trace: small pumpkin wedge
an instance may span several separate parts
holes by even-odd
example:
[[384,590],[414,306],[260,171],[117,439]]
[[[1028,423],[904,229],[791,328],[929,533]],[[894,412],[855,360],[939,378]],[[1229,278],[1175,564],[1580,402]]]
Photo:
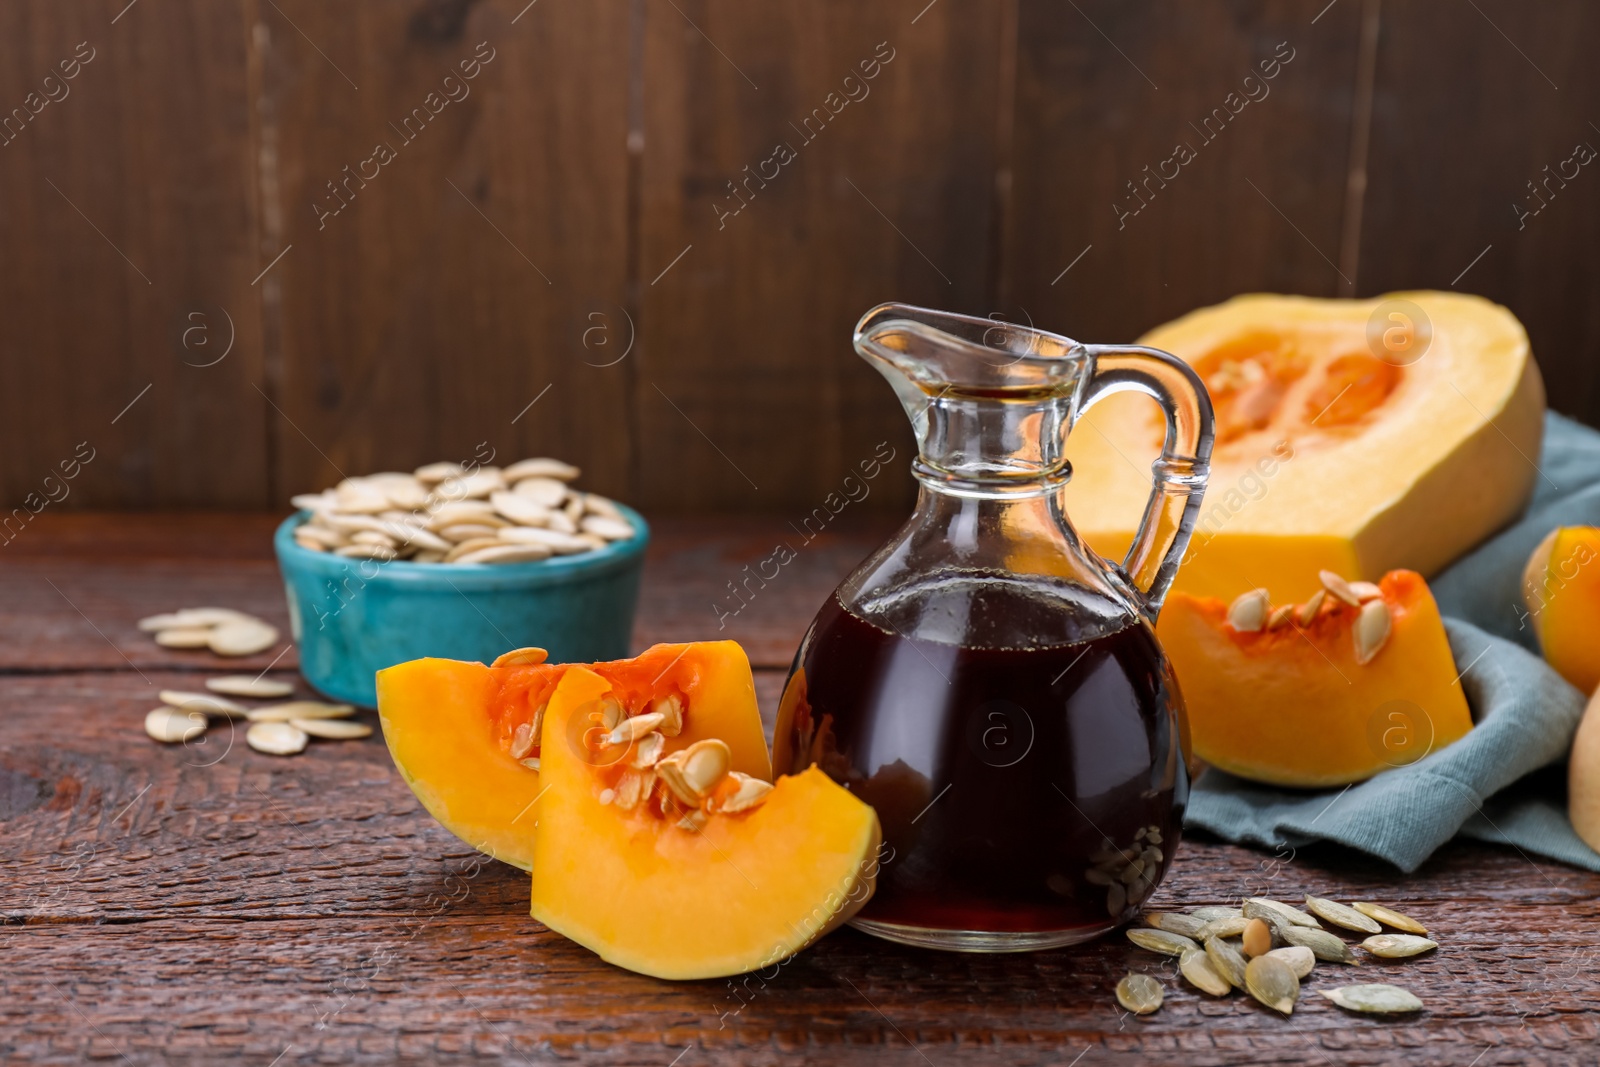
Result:
[[1347,599],[1324,589],[1302,605],[1270,607],[1264,594],[1245,594],[1232,603],[1173,592],[1156,627],[1183,691],[1195,755],[1230,773],[1264,783],[1311,788],[1343,785],[1416,760],[1459,739],[1472,728],[1472,720],[1436,603],[1424,580],[1413,571],[1393,571],[1377,583],[1346,583],[1330,575],[1327,582]]
[[[502,657],[502,666],[431,658],[411,661],[377,672],[378,713],[391,756],[405,781],[427,810],[457,837],[486,854],[526,870],[533,865],[533,829],[544,788],[541,758],[547,704],[570,665],[549,664],[534,650]],[[710,737],[721,738],[730,748],[734,769],[763,780],[770,778],[770,761],[758,713],[751,670],[743,649],[733,641],[656,645],[636,658],[586,665],[615,688],[620,704],[630,712],[644,711],[659,702],[676,706],[681,722],[677,736],[686,744]]]
[[882,834],[875,811],[814,767],[772,783],[729,772],[728,747],[714,739],[658,738],[657,726],[640,715],[642,732],[607,726],[606,703],[619,697],[617,685],[594,670],[568,669],[548,703],[541,773],[547,790],[535,829],[530,912],[534,918],[620,967],[667,979],[696,979],[736,974],[774,965],[850,918],[872,894]]

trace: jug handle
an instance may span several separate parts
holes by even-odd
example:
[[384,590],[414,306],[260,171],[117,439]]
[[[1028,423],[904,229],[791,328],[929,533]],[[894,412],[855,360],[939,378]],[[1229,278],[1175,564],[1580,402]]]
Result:
[[1087,345],[1091,371],[1074,416],[1074,423],[1091,405],[1116,392],[1137,391],[1153,398],[1161,405],[1167,424],[1162,453],[1152,465],[1153,487],[1138,529],[1120,568],[1141,599],[1142,612],[1153,623],[1160,610],[1190,540],[1207,483],[1214,434],[1212,402],[1201,380],[1189,365],[1170,353],[1146,347]]

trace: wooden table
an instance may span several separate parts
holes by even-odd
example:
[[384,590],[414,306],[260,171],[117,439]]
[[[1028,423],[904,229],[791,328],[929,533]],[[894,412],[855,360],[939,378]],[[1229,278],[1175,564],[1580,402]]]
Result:
[[[199,749],[151,743],[140,724],[159,687],[193,687],[223,666],[206,653],[164,651],[132,625],[142,615],[201,603],[240,607],[287,626],[281,588],[267,547],[272,516],[45,516],[0,550],[0,844],[5,864],[0,1056],[5,1062],[233,1062],[243,1065],[396,1061],[680,1065],[856,1062],[915,1065],[1161,1063],[1430,1064],[1595,1063],[1600,1056],[1600,877],[1481,844],[1450,845],[1411,878],[1343,851],[1265,852],[1191,839],[1154,904],[1178,908],[1260,894],[1297,901],[1304,892],[1399,902],[1437,929],[1444,946],[1428,960],[1366,966],[1349,980],[1380,980],[1394,972],[1429,1004],[1420,1018],[1384,1022],[1346,1015],[1310,991],[1289,1021],[1238,997],[1213,1002],[1168,979],[1166,1007],[1145,1019],[1121,1013],[1110,990],[1129,969],[1165,974],[1171,966],[1115,937],[1078,949],[1011,956],[949,955],[901,948],[845,930],[792,960],[772,979],[664,983],[615,969],[528,919],[525,875],[475,857],[422,810],[393,770],[381,739],[315,746],[295,759],[268,757],[219,735]],[[661,521],[647,572],[636,642],[713,637],[725,583],[792,533],[780,520]],[[842,527],[807,546],[726,628],[750,650],[768,715],[799,633],[831,586],[882,536],[883,527]],[[228,665],[295,679],[293,648],[281,649]],[[1309,988],[1332,979],[1321,967]]]

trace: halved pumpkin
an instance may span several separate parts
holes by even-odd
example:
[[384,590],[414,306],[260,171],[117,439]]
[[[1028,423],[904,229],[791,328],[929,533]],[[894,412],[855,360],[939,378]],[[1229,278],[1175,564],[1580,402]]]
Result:
[[1323,591],[1307,604],[1272,608],[1261,593],[1247,593],[1233,603],[1174,592],[1160,615],[1157,630],[1183,690],[1194,752],[1206,762],[1238,776],[1277,785],[1325,788],[1360,781],[1390,767],[1411,763],[1467,734],[1473,724],[1437,606],[1424,580],[1416,572],[1394,571],[1377,584],[1328,581],[1359,606]]
[[815,767],[771,784],[729,772],[725,746],[711,739],[686,746],[683,736],[659,743],[652,724],[635,740],[625,721],[607,730],[606,702],[619,694],[614,682],[593,671],[573,668],[566,673],[546,709],[546,735],[573,739],[571,744],[547,744],[541,769],[547,789],[535,832],[531,916],[618,966],[660,978],[687,979],[730,975],[775,965],[846,920],[869,898],[875,886],[881,831],[874,811]]
[[1523,574],[1523,594],[1528,614],[1545,658],[1556,671],[1583,692],[1592,694],[1600,683],[1600,642],[1595,638],[1600,631],[1600,565],[1600,527],[1582,526],[1557,528],[1544,538],[1531,555]]
[[[441,659],[418,659],[380,671],[377,676],[378,708],[384,735],[397,769],[426,809],[450,831],[477,850],[526,870],[533,864],[533,828],[544,789],[540,772],[546,706],[560,679],[573,666],[542,663],[537,649],[497,659],[523,661],[495,666]],[[587,665],[615,687],[620,701],[631,711],[644,711],[659,701],[677,702],[682,720],[680,740],[687,743],[710,737],[722,738],[732,751],[734,769],[762,779],[770,778],[770,766],[748,659],[737,642],[721,641],[655,646],[635,658]]]
[[[1229,599],[1250,588],[1267,588],[1275,601],[1301,601],[1314,592],[1319,569],[1370,580],[1394,568],[1433,574],[1519,513],[1532,491],[1542,434],[1544,391],[1523,327],[1508,310],[1473,295],[1413,291],[1357,301],[1251,294],[1193,312],[1149,332],[1140,342],[1174,353],[1191,364],[1208,385],[1217,427],[1208,491],[1175,589]],[[1075,526],[1095,550],[1122,559],[1140,518],[1149,489],[1148,463],[1158,454],[1164,430],[1153,403],[1137,393],[1112,394],[1087,412],[1066,447],[1074,471],[1064,501]]]

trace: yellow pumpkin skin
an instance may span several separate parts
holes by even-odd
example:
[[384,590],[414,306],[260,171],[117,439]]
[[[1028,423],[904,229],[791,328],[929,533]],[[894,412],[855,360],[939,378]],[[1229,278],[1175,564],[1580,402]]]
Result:
[[[1543,429],[1544,388],[1524,330],[1510,311],[1476,296],[1439,292],[1401,292],[1366,300],[1336,300],[1256,294],[1200,309],[1148,332],[1140,341],[1183,357],[1205,378],[1217,413],[1217,438],[1205,500],[1175,590],[1230,599],[1252,588],[1267,588],[1274,602],[1302,602],[1314,592],[1319,569],[1371,581],[1395,568],[1432,575],[1520,513],[1533,489]],[[1075,526],[1095,551],[1120,560],[1141,516],[1149,486],[1146,464],[1159,453],[1161,426],[1152,401],[1136,393],[1109,396],[1086,412],[1066,446],[1074,474],[1063,500]],[[1379,329],[1397,309],[1432,328],[1427,348],[1392,352]]]
[[[378,709],[384,736],[398,771],[430,814],[464,842],[494,858],[526,870],[533,866],[533,829],[543,788],[541,774],[510,754],[517,725],[531,724],[535,708],[545,704],[570,665],[549,664],[489,667],[482,664],[429,658],[396,665],[377,674]],[[731,746],[734,769],[769,781],[771,768],[748,659],[737,642],[719,641],[655,646],[635,658],[587,665],[614,682],[633,709],[659,696],[678,694],[685,704],[682,740],[685,744],[707,737],[719,737]],[[529,755],[540,758],[542,747],[536,745]]]
[[1523,621],[1532,623],[1545,659],[1563,677],[1586,694],[1592,694],[1600,682],[1600,604],[1600,527],[1576,526],[1553,529],[1531,555],[1523,574],[1523,595],[1527,611]]
[[[541,772],[548,788],[535,833],[530,912],[534,918],[614,964],[639,973],[667,979],[710,979],[774,966],[852,916],[872,896],[882,835],[875,812],[816,768],[780,778],[758,808],[733,814],[712,813],[700,829],[684,828],[646,803],[626,812],[602,798],[617,764],[597,765],[596,757],[580,744],[547,744]],[[612,691],[610,683],[595,672],[575,668],[566,673],[548,705],[546,725],[552,737],[579,738],[594,704]],[[682,738],[670,738],[667,755],[683,747]]]
[[1357,663],[1352,630],[1357,610],[1329,598],[1307,627],[1296,621],[1275,630],[1238,633],[1228,621],[1228,603],[1174,592],[1159,618],[1157,631],[1184,692],[1194,753],[1208,763],[1237,776],[1274,785],[1314,788],[1345,785],[1415,760],[1464,736],[1473,724],[1435,601],[1420,575],[1397,570],[1378,583],[1393,620],[1388,639],[1369,663]]

